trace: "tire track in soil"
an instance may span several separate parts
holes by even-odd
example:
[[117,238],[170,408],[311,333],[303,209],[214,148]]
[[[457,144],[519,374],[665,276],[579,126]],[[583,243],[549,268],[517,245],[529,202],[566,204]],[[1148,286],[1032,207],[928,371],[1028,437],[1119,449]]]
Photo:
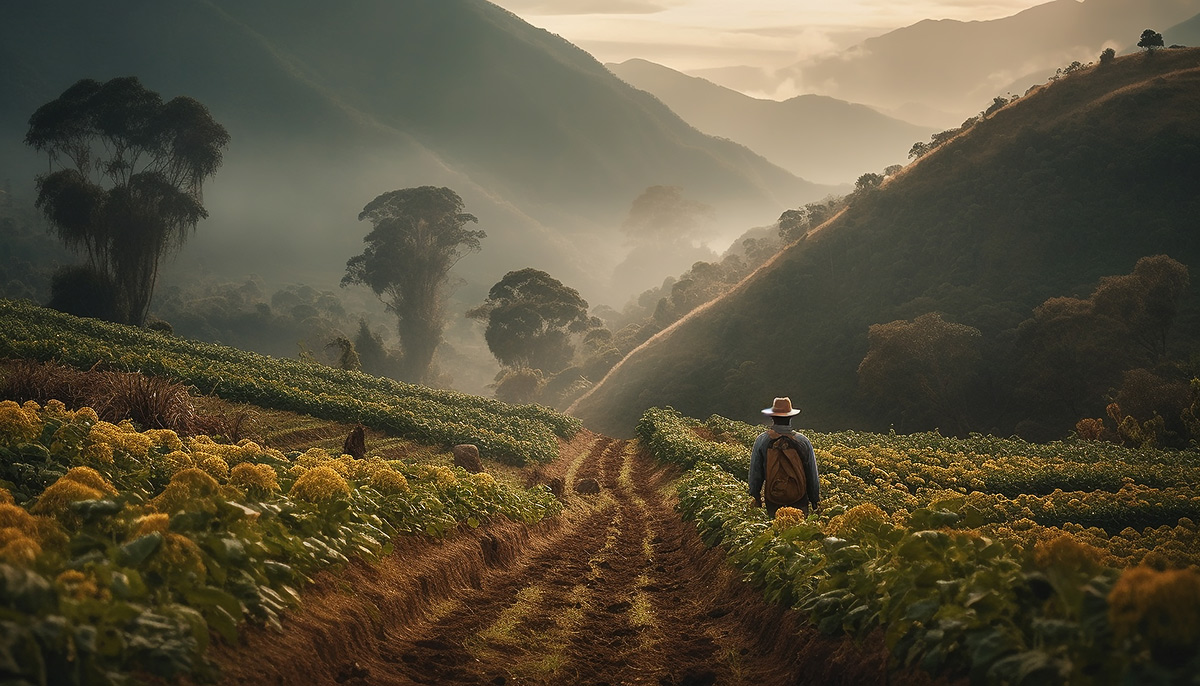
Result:
[[[709,550],[673,509],[675,498],[668,488],[674,474],[638,450],[636,444],[588,433],[566,444],[547,472],[565,478],[567,507],[557,520],[530,528],[509,522],[459,534],[446,542],[413,542],[377,565],[358,564],[322,578],[305,596],[304,605],[285,620],[283,635],[264,629],[250,630],[238,646],[222,646],[214,655],[228,684],[307,683],[364,685],[419,684],[546,684],[682,686],[887,683],[887,654],[879,640],[862,644],[820,636],[795,613],[766,603],[725,562],[721,550]],[[599,495],[575,496],[572,486],[589,477],[601,484]],[[927,674],[890,674],[895,683],[929,684]]]

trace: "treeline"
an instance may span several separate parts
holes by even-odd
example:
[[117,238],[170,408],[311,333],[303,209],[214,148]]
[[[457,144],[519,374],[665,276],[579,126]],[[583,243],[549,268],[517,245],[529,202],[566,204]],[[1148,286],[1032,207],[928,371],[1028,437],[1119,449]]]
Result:
[[1058,437],[1071,425],[1081,437],[1108,440],[1134,447],[1191,447],[1200,437],[1200,371],[1195,360],[1172,357],[1171,335],[1190,283],[1187,267],[1163,255],[1141,258],[1131,274],[1105,277],[1087,298],[1054,297],[1041,304],[1015,328],[987,337],[976,327],[945,321],[940,312],[870,326],[868,351],[857,370],[861,392],[879,416],[900,427],[939,427],[960,435],[988,428],[1003,407],[1014,407],[1015,433],[1040,440]]
[[[610,386],[590,396],[581,416],[612,431],[635,420],[639,407],[670,405],[691,415],[723,414],[749,418],[776,389],[785,389],[803,408],[807,427],[1019,435],[1040,440],[1072,434],[1081,419],[1103,419],[1110,436],[1131,443],[1159,411],[1165,430],[1152,432],[1164,445],[1188,443],[1179,392],[1197,373],[1192,357],[1200,347],[1200,309],[1195,278],[1169,296],[1126,288],[1124,292],[1142,308],[1177,308],[1155,354],[1136,341],[1150,334],[1145,312],[1088,302],[1109,276],[1129,285],[1143,281],[1143,273],[1132,276],[1139,258],[1166,256],[1186,269],[1200,264],[1200,247],[1191,231],[1200,210],[1200,143],[1194,105],[1199,50],[1175,50],[1118,58],[1103,66],[1078,70],[1013,103],[1007,103],[888,180],[864,175],[842,213],[825,229],[808,235],[737,293],[722,300],[666,340],[630,359]],[[863,384],[858,370],[871,351],[871,326],[895,330],[936,319],[965,350],[954,355],[930,355],[929,365],[941,365],[945,389],[920,387],[929,379],[899,364]],[[1153,388],[1177,399],[1171,407],[1133,398],[1150,374]],[[1070,317],[1052,317],[1055,297],[1077,301]],[[1041,345],[1050,343],[1079,364],[1059,364]],[[1128,438],[1121,438],[1107,409],[1115,400]],[[1059,323],[1080,328],[1074,338],[1053,333]],[[1067,385],[1061,378],[1071,368],[1087,380]],[[914,332],[910,345],[923,353],[927,342]]]
[[17,193],[7,181],[0,193],[0,297],[30,300],[41,303],[47,302],[51,296],[50,287],[52,275],[59,266],[71,261],[71,255],[60,243],[47,232],[32,206],[32,199]]
[[[1104,71],[1135,72],[1146,67],[1144,56],[1101,65],[1089,78],[1063,78],[1049,86],[1057,102],[1037,98],[974,123],[978,134],[923,161],[940,185],[909,184],[902,193],[886,189],[865,199],[857,209],[864,215],[892,218],[888,227],[874,221],[867,230],[883,249],[873,256],[848,243],[827,246],[851,267],[851,280],[890,277],[895,292],[889,295],[878,281],[872,289],[899,319],[870,326],[867,351],[857,366],[857,396],[875,419],[904,430],[997,431],[1043,440],[1064,435],[1086,417],[1082,432],[1131,444],[1186,446],[1200,435],[1188,419],[1195,402],[1196,353],[1200,345],[1196,292],[1187,272],[1200,256],[1187,236],[1196,212],[1195,188],[1200,139],[1188,129],[1169,125],[1146,139],[1127,132],[1141,121],[1156,129],[1178,112],[1169,87],[1155,88],[1163,99],[1138,91],[1113,98],[1103,113],[1076,117],[1070,126],[1038,127],[1031,122],[1065,100],[1082,99],[1106,88]],[[1007,124],[1002,117],[1021,120],[1014,138],[1004,142],[984,130]],[[968,176],[955,173],[971,158],[981,161]],[[903,365],[895,358],[907,348]]]

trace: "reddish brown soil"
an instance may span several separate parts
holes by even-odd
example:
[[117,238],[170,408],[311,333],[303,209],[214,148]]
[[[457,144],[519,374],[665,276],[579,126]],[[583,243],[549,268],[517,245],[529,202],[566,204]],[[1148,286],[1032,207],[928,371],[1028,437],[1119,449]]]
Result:
[[[665,488],[671,475],[628,443],[585,432],[564,447],[560,459],[542,470],[539,477],[565,479],[567,507],[563,517],[531,528],[503,521],[438,542],[412,540],[378,565],[359,563],[320,578],[305,595],[304,605],[285,620],[283,632],[257,628],[246,630],[238,646],[218,646],[214,656],[228,684],[641,684],[668,686],[705,686],[713,684],[864,684],[888,682],[886,653],[877,639],[863,644],[824,637],[804,625],[801,615],[765,603],[725,564],[721,551],[707,549],[692,528],[673,511],[673,497]],[[603,488],[598,496],[575,496],[574,482],[595,477]],[[924,674],[892,675],[893,683],[929,683]]]

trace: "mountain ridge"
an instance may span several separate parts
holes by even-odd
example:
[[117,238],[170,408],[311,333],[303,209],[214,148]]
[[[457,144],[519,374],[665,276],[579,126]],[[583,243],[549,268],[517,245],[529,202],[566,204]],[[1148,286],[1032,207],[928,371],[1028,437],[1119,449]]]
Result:
[[701,131],[736,141],[803,178],[821,182],[850,184],[862,173],[880,171],[886,166],[904,161],[912,142],[928,138],[936,130],[905,122],[883,114],[870,107],[822,95],[806,94],[780,101],[754,98],[699,77],[691,76],[645,60],[633,59],[620,63],[606,65],[610,71],[635,87],[653,94],[684,119]]
[[[855,370],[866,351],[868,326],[939,310],[950,320],[978,328],[990,345],[997,345],[1044,300],[1061,295],[1085,297],[1102,277],[1128,273],[1139,257],[1165,253],[1193,267],[1200,263],[1200,252],[1186,231],[1200,203],[1188,189],[1200,170],[1200,137],[1193,133],[1200,80],[1200,49],[1121,58],[1108,70],[1097,67],[1051,84],[1001,110],[913,164],[878,189],[859,194],[847,211],[816,234],[791,245],[740,285],[628,357],[571,410],[590,426],[618,430],[648,406],[671,406],[691,416],[721,415],[751,420],[765,398],[788,393],[807,410],[801,419],[814,429],[886,429],[858,393]],[[1200,338],[1200,307],[1194,278],[1177,327],[1180,346]],[[982,429],[992,433],[1012,433],[1001,424],[1021,408],[1009,408]]]
[[821,93],[894,111],[912,101],[966,118],[986,106],[994,95],[1005,95],[1002,89],[1030,74],[1051,73],[1075,60],[1090,62],[1106,47],[1122,47],[1148,26],[1170,26],[1200,11],[1200,3],[1193,0],[1151,0],[1135,3],[1124,0],[1053,0],[1006,17],[986,21],[926,20],[868,39],[840,53],[787,67],[776,75],[779,80],[791,78],[799,84],[826,84]]
[[[0,9],[0,88],[10,95],[0,107],[4,174],[27,180],[45,163],[20,143],[30,113],[79,79],[135,75],[167,97],[185,93],[203,102],[234,135],[225,164],[206,192],[211,214],[183,254],[246,274],[254,258],[280,248],[296,266],[286,278],[334,278],[342,263],[328,262],[329,253],[349,256],[360,250],[356,212],[375,195],[397,187],[432,184],[454,186],[492,232],[487,261],[468,256],[462,266],[484,283],[512,268],[561,265],[560,274],[594,296],[622,255],[610,244],[630,203],[647,185],[676,184],[704,197],[733,225],[828,191],[798,178],[736,144],[699,133],[658,102],[616,79],[586,52],[483,0],[416,0],[404,3],[361,0],[335,6],[314,2],[191,0],[166,5],[140,0],[124,0],[101,7],[75,0],[12,3]],[[234,239],[247,242],[236,252],[227,247]]]

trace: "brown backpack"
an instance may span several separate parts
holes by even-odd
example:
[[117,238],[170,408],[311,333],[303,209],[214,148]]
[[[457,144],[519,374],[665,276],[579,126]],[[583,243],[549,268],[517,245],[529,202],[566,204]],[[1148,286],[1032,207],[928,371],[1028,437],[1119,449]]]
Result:
[[769,431],[770,442],[767,448],[765,470],[764,496],[767,501],[779,505],[791,505],[807,497],[806,478],[799,444],[790,436],[773,431]]

